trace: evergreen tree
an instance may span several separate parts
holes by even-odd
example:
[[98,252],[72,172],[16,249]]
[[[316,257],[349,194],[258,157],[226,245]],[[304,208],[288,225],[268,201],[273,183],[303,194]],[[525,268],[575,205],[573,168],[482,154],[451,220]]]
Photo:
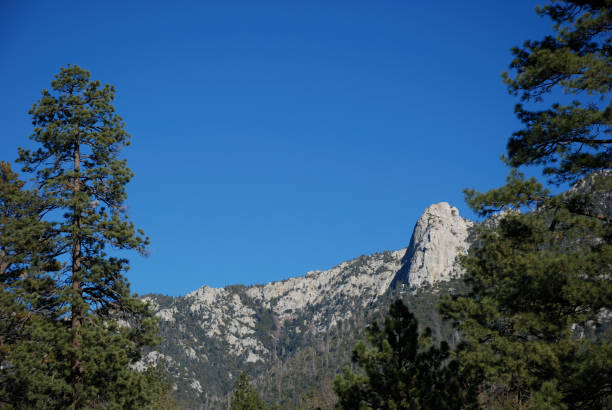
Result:
[[237,381],[236,388],[233,393],[230,406],[230,410],[268,410],[269,406],[264,402],[256,391],[250,386],[248,376],[243,372]]
[[[506,72],[503,77],[511,93],[521,97],[521,103],[517,104],[515,111],[524,128],[514,133],[507,145],[509,164],[513,167],[536,164],[545,166],[543,173],[550,176],[554,182],[574,182],[581,177],[598,170],[611,168],[612,156],[610,145],[612,141],[612,102],[609,97],[612,84],[612,39],[610,35],[612,20],[612,0],[562,0],[537,8],[538,15],[550,17],[554,24],[554,35],[549,35],[540,41],[526,41],[522,48],[517,47],[512,50],[515,57],[510,66],[515,72],[514,78]],[[536,102],[538,108],[553,95],[560,96],[545,109],[528,109],[523,103]],[[562,93],[569,98],[561,97]],[[585,96],[578,100],[579,95]]]
[[536,102],[540,107],[549,97],[566,98],[557,89],[568,95],[585,94],[582,99],[564,105],[556,101],[546,110],[529,110],[520,103],[515,110],[524,127],[509,139],[506,162],[511,166],[540,165],[553,184],[579,181],[569,192],[555,195],[535,178],[527,179],[513,168],[505,186],[482,194],[472,190],[466,190],[468,204],[483,217],[503,212],[476,228],[474,242],[468,255],[462,259],[471,293],[467,296],[443,299],[440,305],[443,315],[454,320],[466,342],[457,354],[461,364],[481,386],[483,405],[495,408],[505,406],[535,408],[601,408],[609,405],[612,388],[612,342],[601,336],[603,328],[611,325],[605,315],[612,309],[612,285],[610,271],[612,264],[612,219],[610,197],[612,186],[610,139],[612,116],[609,94],[612,75],[611,41],[612,16],[610,1],[561,1],[537,9],[539,14],[552,18],[556,34],[539,41],[528,41],[523,48],[514,49],[515,58],[511,65],[516,76],[503,75],[511,92],[521,95],[523,102]]
[[343,374],[337,377],[334,388],[339,398],[338,408],[343,409],[459,409],[475,407],[475,393],[463,387],[457,363],[449,360],[449,348],[447,342],[442,342],[439,348],[433,345],[431,339],[431,330],[427,327],[419,337],[417,320],[400,299],[391,306],[382,330],[376,321],[366,329],[366,339],[372,347],[368,348],[364,342],[358,343],[353,352],[352,360],[362,368],[363,373],[354,373],[345,367]]
[[[29,266],[36,265],[43,269],[55,267],[55,263],[49,264],[52,259],[52,239],[51,224],[40,219],[47,209],[45,201],[35,192],[24,190],[25,183],[19,180],[17,174],[13,172],[9,163],[0,160],[0,237],[2,241],[0,245],[0,276],[4,278],[18,278],[24,274]],[[42,266],[45,262],[48,266]]]
[[[156,342],[156,323],[147,306],[131,294],[124,273],[128,268],[127,259],[109,255],[107,250],[135,250],[144,254],[149,240],[127,219],[124,203],[126,199],[125,186],[133,176],[125,161],[119,158],[120,149],[130,142],[121,118],[115,113],[112,103],[115,91],[113,87],[90,79],[90,74],[79,67],[70,65],[55,75],[51,91],[43,90],[41,99],[36,102],[30,112],[35,127],[31,139],[41,145],[34,151],[20,149],[19,161],[23,163],[25,172],[34,173],[37,186],[45,204],[45,221],[52,221],[53,254],[57,270],[55,275],[42,275],[53,280],[53,302],[36,312],[40,325],[32,329],[21,349],[13,355],[8,364],[13,385],[20,385],[17,408],[81,408],[86,407],[141,408],[151,406],[152,393],[160,384],[150,382],[152,375],[135,371],[129,366],[140,359],[142,347]],[[41,352],[35,350],[41,345],[46,348]]]
[[0,364],[0,403],[17,407],[23,402],[22,398],[32,394],[22,380],[36,378],[40,385],[60,385],[51,381],[56,371],[49,371],[46,376],[35,371],[42,366],[52,367],[43,363],[49,352],[47,340],[39,335],[54,333],[53,323],[45,318],[45,313],[54,311],[58,303],[55,292],[56,284],[51,274],[60,269],[59,264],[54,260],[56,245],[51,224],[40,219],[45,210],[45,201],[35,193],[24,189],[24,182],[20,181],[8,163],[0,161]]

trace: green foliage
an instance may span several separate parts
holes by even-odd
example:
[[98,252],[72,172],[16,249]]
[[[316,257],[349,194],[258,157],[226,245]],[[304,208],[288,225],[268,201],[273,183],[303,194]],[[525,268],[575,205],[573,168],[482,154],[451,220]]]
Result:
[[[513,214],[501,219],[496,227],[479,226],[479,245],[473,245],[469,255],[461,261],[466,269],[466,280],[472,287],[471,296],[442,299],[441,308],[446,317],[454,319],[467,344],[459,353],[461,363],[475,372],[475,377],[486,386],[508,391],[533,408],[541,408],[536,397],[552,397],[552,388],[561,399],[557,404],[588,408],[604,400],[611,382],[612,344],[608,341],[585,337],[584,332],[601,324],[600,314],[611,307],[612,293],[609,272],[612,261],[612,249],[609,243],[602,243],[594,238],[610,237],[610,227],[600,221],[559,208],[549,219],[541,213]],[[585,238],[585,231],[594,236]]]
[[[53,258],[56,246],[53,236],[53,224],[41,220],[41,215],[45,210],[45,202],[36,192],[25,190],[24,185],[6,162],[0,162],[0,364],[0,402],[17,407],[24,398],[32,403],[45,399],[45,394],[30,391],[27,387],[33,382],[37,383],[50,395],[60,394],[67,387],[55,377],[62,372],[49,359],[51,351],[49,344],[51,335],[62,333],[58,321],[47,321],[48,313],[56,310],[58,302],[55,292],[56,283],[51,275],[62,267]],[[44,369],[44,373],[37,370]]]
[[159,364],[155,367],[149,367],[143,371],[142,377],[140,377],[138,381],[143,384],[144,388],[143,391],[145,391],[147,395],[146,400],[142,403],[147,403],[144,408],[152,410],[177,410],[181,408],[173,396],[173,386],[167,371],[162,365]]
[[417,320],[400,299],[391,306],[382,330],[376,321],[366,329],[366,339],[372,347],[368,348],[364,342],[358,343],[353,352],[352,360],[362,369],[362,373],[354,373],[347,366],[334,383],[334,388],[339,397],[338,408],[347,409],[458,409],[475,407],[475,393],[463,387],[457,363],[449,359],[449,345],[443,341],[438,348],[433,344],[431,338],[431,330],[427,327],[419,337]]
[[469,206],[480,216],[487,216],[493,213],[505,210],[509,210],[518,211],[522,209],[535,210],[545,199],[549,198],[550,191],[544,188],[541,183],[534,178],[525,180],[523,174],[519,173],[516,169],[512,169],[506,180],[506,184],[502,188],[494,189],[482,194],[472,189],[465,189],[466,201]]
[[19,180],[17,174],[12,171],[9,163],[0,160],[0,233],[2,240],[0,247],[0,275],[5,278],[17,279],[35,266],[38,271],[50,271],[59,270],[59,265],[50,257],[54,246],[52,224],[41,219],[41,215],[48,210],[44,198],[40,197],[37,192],[24,189],[25,182]]
[[256,391],[250,386],[248,376],[243,371],[238,380],[231,400],[230,409],[233,410],[268,410],[269,408]]
[[569,95],[586,94],[583,99],[564,106],[558,103],[543,111],[527,111],[521,104],[515,109],[525,128],[513,134],[508,144],[508,162],[511,166],[544,165],[543,173],[553,177],[552,183],[578,181],[570,191],[555,196],[534,178],[527,180],[513,169],[505,186],[482,194],[472,190],[466,190],[467,203],[482,217],[506,210],[475,228],[475,241],[462,261],[471,293],[465,296],[442,298],[440,305],[444,317],[454,320],[464,339],[457,356],[464,370],[470,372],[474,382],[480,384],[482,405],[493,408],[601,408],[609,405],[612,382],[612,341],[599,330],[609,325],[606,316],[612,308],[612,284],[610,274],[612,263],[612,220],[610,194],[612,187],[610,140],[612,107],[602,105],[609,96],[612,61],[610,54],[611,1],[561,1],[538,9],[539,13],[552,18],[556,34],[541,41],[527,41],[523,49],[514,49],[515,58],[510,67],[516,70],[516,76],[503,75],[511,93],[520,94],[523,102],[541,101],[557,88]]
[[34,151],[19,149],[24,171],[34,173],[38,191],[26,191],[7,165],[2,163],[0,169],[1,208],[0,263],[3,275],[0,315],[9,319],[0,326],[2,354],[0,400],[16,408],[147,408],[168,386],[160,372],[139,372],[130,367],[139,360],[142,348],[157,341],[157,325],[147,306],[131,294],[124,273],[128,268],[128,259],[108,256],[108,249],[145,251],[148,239],[137,233],[125,213],[126,185],[132,176],[126,162],[118,157],[121,147],[127,145],[129,137],[111,103],[114,97],[114,87],[90,80],[88,72],[76,66],[61,69],[52,84],[52,91],[43,90],[41,99],[30,110],[35,128],[31,138],[41,146]]
[[[556,182],[573,181],[594,171],[610,168],[612,161],[612,152],[610,148],[612,128],[612,103],[609,98],[612,74],[612,41],[610,35],[612,20],[612,0],[563,0],[538,8],[538,14],[550,17],[554,23],[554,33],[539,41],[526,41],[522,48],[517,47],[512,50],[515,57],[510,66],[516,73],[514,77],[505,72],[504,79],[513,95],[520,95],[522,102],[516,106],[515,111],[524,128],[514,133],[508,144],[508,163],[514,167],[533,164],[546,165],[545,174],[551,175]],[[550,108],[539,110],[526,108],[523,103],[543,101],[546,96],[557,90],[571,96],[586,95],[586,98],[551,103]]]

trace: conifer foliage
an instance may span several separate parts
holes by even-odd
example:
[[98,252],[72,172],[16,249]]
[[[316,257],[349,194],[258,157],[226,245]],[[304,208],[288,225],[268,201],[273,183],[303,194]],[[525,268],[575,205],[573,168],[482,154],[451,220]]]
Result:
[[[518,104],[516,111],[525,128],[515,133],[507,145],[507,163],[512,166],[540,165],[552,184],[579,181],[567,192],[556,195],[534,178],[526,180],[516,169],[512,169],[505,186],[483,193],[466,189],[468,204],[483,217],[504,211],[476,228],[476,238],[467,256],[462,261],[471,295],[442,299],[441,310],[445,317],[454,320],[466,342],[456,355],[464,369],[471,370],[474,382],[480,384],[482,404],[488,407],[545,408],[604,408],[611,404],[612,380],[612,344],[609,333],[609,313],[612,309],[612,230],[611,197],[612,187],[611,156],[612,110],[610,95],[612,72],[612,4],[609,0],[577,1],[558,1],[538,9],[539,14],[552,18],[556,34],[539,41],[528,41],[523,48],[514,49],[515,58],[511,65],[516,74],[504,76],[511,92],[521,95],[523,103],[537,102],[533,109]],[[535,110],[549,101],[580,95],[580,99],[564,105],[559,102],[552,102],[549,109]]]
[[[514,167],[534,164],[545,165],[544,172],[556,182],[574,182],[579,178],[595,171],[609,168],[612,161],[612,102],[609,98],[612,85],[612,39],[610,35],[612,20],[612,2],[608,0],[564,0],[551,3],[537,9],[538,14],[551,19],[554,24],[554,34],[537,41],[526,41],[523,47],[515,47],[512,51],[515,57],[510,66],[516,75],[504,74],[504,79],[511,93],[521,97],[521,103],[517,104],[515,111],[524,128],[514,133],[507,144],[509,164]],[[538,105],[531,108],[524,105],[533,102],[548,102],[552,93],[565,94],[565,98],[559,98],[543,109]]]
[[475,394],[462,382],[457,362],[449,360],[449,345],[443,341],[439,347],[433,345],[431,338],[431,330],[427,327],[419,337],[417,320],[401,300],[397,300],[390,308],[382,330],[376,321],[366,329],[366,337],[371,349],[363,342],[358,343],[354,350],[352,359],[361,369],[362,373],[353,373],[347,366],[334,383],[334,388],[339,398],[338,409],[457,409],[470,408],[475,405]]
[[47,340],[43,335],[53,334],[55,330],[53,321],[44,319],[42,312],[52,312],[57,303],[55,295],[55,282],[48,274],[58,270],[61,266],[53,259],[56,246],[53,236],[52,224],[41,220],[41,215],[45,209],[45,203],[36,193],[24,189],[25,182],[19,180],[8,163],[0,161],[0,364],[0,402],[18,407],[26,396],[30,403],[36,403],[37,399],[44,399],[44,394],[40,396],[27,388],[30,380],[36,379],[39,386],[46,385],[45,390],[49,391],[61,388],[60,383],[53,383],[53,377],[57,376],[56,368],[42,375],[38,371],[43,363],[36,357],[45,358],[49,352]]
[[249,382],[248,376],[243,372],[237,381],[236,388],[233,393],[230,405],[230,410],[269,410],[270,408],[263,400]]
[[[43,90],[42,96],[31,108],[34,131],[30,138],[40,145],[36,150],[20,150],[18,161],[22,163],[24,171],[33,174],[37,192],[20,194],[21,198],[31,196],[44,204],[38,211],[28,210],[38,223],[27,229],[13,221],[2,226],[12,226],[9,232],[2,232],[1,242],[3,249],[13,246],[15,255],[24,255],[12,262],[23,281],[11,284],[4,273],[5,298],[23,310],[17,316],[27,317],[29,333],[22,336],[23,343],[11,346],[3,363],[3,377],[10,379],[3,387],[2,393],[17,385],[20,391],[8,392],[5,400],[20,408],[75,408],[94,407],[125,408],[146,407],[154,397],[151,391],[168,384],[162,380],[152,387],[150,374],[137,372],[129,366],[139,360],[142,347],[156,342],[156,323],[147,306],[131,294],[125,272],[128,268],[128,259],[110,255],[109,250],[135,250],[144,254],[149,240],[128,219],[125,211],[126,185],[133,176],[125,161],[119,157],[120,150],[130,142],[122,120],[113,110],[114,87],[90,80],[90,73],[77,66],[68,65],[60,70],[51,84],[51,91]],[[44,300],[37,305],[31,303],[32,290],[21,285],[30,278],[44,279]],[[25,232],[43,239],[21,243],[14,239]],[[3,185],[11,184],[10,174],[3,170],[5,176]],[[16,196],[7,196],[3,191],[3,204]],[[12,183],[17,193],[22,184]]]

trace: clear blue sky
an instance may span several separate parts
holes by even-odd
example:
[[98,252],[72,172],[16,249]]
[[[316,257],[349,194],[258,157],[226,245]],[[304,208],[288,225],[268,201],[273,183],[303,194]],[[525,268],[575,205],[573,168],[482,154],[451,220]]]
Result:
[[508,95],[499,75],[511,61],[510,47],[549,32],[550,23],[533,13],[537,1],[395,1],[359,2],[337,1],[219,2],[20,1],[4,0],[0,6],[0,159],[14,161],[18,146],[30,146],[31,125],[27,111],[63,65],[70,62],[90,70],[93,78],[117,87],[116,108],[134,139],[125,154],[136,176],[128,188],[130,217],[151,236],[151,256],[145,259],[133,254],[129,276],[134,292],[180,295],[204,285],[253,284],[295,276],[313,269],[325,269],[358,255],[407,246],[415,221],[429,204],[447,200],[465,216],[473,217],[463,202],[462,188],[471,187],[483,190],[502,184],[507,171],[499,159],[509,135],[519,126],[512,112],[516,100]]

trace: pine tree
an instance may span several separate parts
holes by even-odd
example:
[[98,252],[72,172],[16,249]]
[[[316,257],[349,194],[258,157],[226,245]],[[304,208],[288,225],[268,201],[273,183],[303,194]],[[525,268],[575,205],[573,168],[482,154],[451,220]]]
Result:
[[[51,224],[41,220],[41,216],[46,210],[46,202],[34,192],[24,189],[25,182],[19,180],[17,174],[13,172],[9,163],[0,160],[0,233],[2,240],[0,244],[0,275],[4,278],[17,278],[23,275],[27,266],[42,264],[34,259],[44,256],[51,257],[48,252],[51,248]],[[49,257],[45,260],[49,263]]]
[[612,262],[612,206],[610,195],[612,184],[610,140],[612,117],[609,94],[612,75],[611,36],[612,22],[611,1],[561,1],[537,9],[538,13],[553,19],[555,34],[513,50],[515,57],[511,65],[516,75],[503,75],[511,93],[520,95],[523,103],[535,102],[538,108],[552,98],[563,99],[570,95],[583,94],[582,98],[565,105],[555,101],[545,110],[528,109],[520,103],[515,110],[525,128],[513,134],[508,143],[506,161],[510,166],[540,165],[552,185],[578,181],[569,192],[555,194],[534,178],[527,179],[513,167],[505,186],[483,193],[466,189],[467,203],[483,217],[504,211],[477,227],[469,254],[461,260],[472,292],[468,296],[443,298],[440,306],[444,316],[454,320],[465,341],[458,353],[459,361],[481,387],[483,404],[488,407],[565,408],[601,408],[609,405],[612,388],[612,342],[602,335],[610,324],[606,316],[612,308],[612,283],[610,273]]
[[[141,348],[156,341],[156,323],[147,306],[131,294],[124,273],[128,268],[128,259],[109,255],[109,250],[135,250],[144,254],[149,240],[127,218],[124,204],[127,197],[125,187],[133,176],[125,161],[119,158],[120,149],[130,142],[122,120],[112,106],[114,87],[90,80],[90,74],[79,66],[68,66],[61,69],[51,84],[51,91],[43,90],[41,99],[30,110],[35,128],[30,138],[41,146],[33,151],[20,149],[19,158],[25,172],[33,173],[35,182],[46,207],[45,220],[53,222],[53,240],[55,244],[55,261],[61,265],[54,277],[54,305],[40,312],[42,326],[37,327],[29,340],[44,340],[49,351],[41,367],[29,378],[23,373],[21,383],[24,390],[19,407],[56,408],[72,408],[95,407],[126,408],[145,407],[151,403],[151,383],[146,382],[150,377],[129,367],[140,359]],[[16,376],[28,360],[28,352],[24,350],[21,359],[11,362]],[[43,381],[53,379],[53,387]]]
[[[612,0],[562,0],[537,8],[538,15],[550,17],[554,24],[554,35],[549,35],[540,41],[526,41],[522,48],[515,47],[512,51],[515,57],[510,66],[515,72],[514,77],[505,72],[504,79],[512,95],[520,96],[521,102],[516,105],[515,111],[524,128],[514,133],[507,145],[509,166],[516,167],[524,165],[544,165],[544,175],[549,175],[553,182],[572,182],[595,171],[609,168],[612,163],[612,152],[609,147],[612,142],[612,102],[609,97],[612,84],[612,40],[610,34],[612,19]],[[538,109],[554,95],[563,94],[569,98],[558,97],[547,109]],[[538,103],[531,110],[523,105],[532,102]]]
[[443,341],[438,348],[431,342],[431,330],[427,327],[419,337],[417,320],[400,299],[391,306],[382,330],[376,321],[366,329],[366,339],[372,347],[368,348],[364,342],[358,343],[353,352],[352,360],[362,368],[362,373],[354,373],[345,367],[343,374],[337,377],[333,387],[339,398],[338,409],[459,409],[475,407],[475,392],[464,387],[456,362],[449,360],[449,345]]
[[17,407],[23,402],[22,398],[31,394],[24,380],[38,379],[39,384],[59,386],[51,381],[56,374],[52,371],[48,372],[46,377],[38,372],[49,352],[47,340],[36,336],[41,333],[46,334],[54,333],[53,322],[47,319],[46,313],[55,311],[58,303],[55,292],[56,284],[51,275],[61,267],[55,260],[56,244],[53,238],[53,225],[42,220],[41,216],[46,209],[45,202],[37,193],[24,189],[25,182],[19,180],[8,163],[0,161],[0,364],[0,403]]
[[250,386],[248,376],[243,372],[237,381],[236,388],[233,393],[230,405],[230,410],[268,410],[269,406],[264,402],[256,391]]

